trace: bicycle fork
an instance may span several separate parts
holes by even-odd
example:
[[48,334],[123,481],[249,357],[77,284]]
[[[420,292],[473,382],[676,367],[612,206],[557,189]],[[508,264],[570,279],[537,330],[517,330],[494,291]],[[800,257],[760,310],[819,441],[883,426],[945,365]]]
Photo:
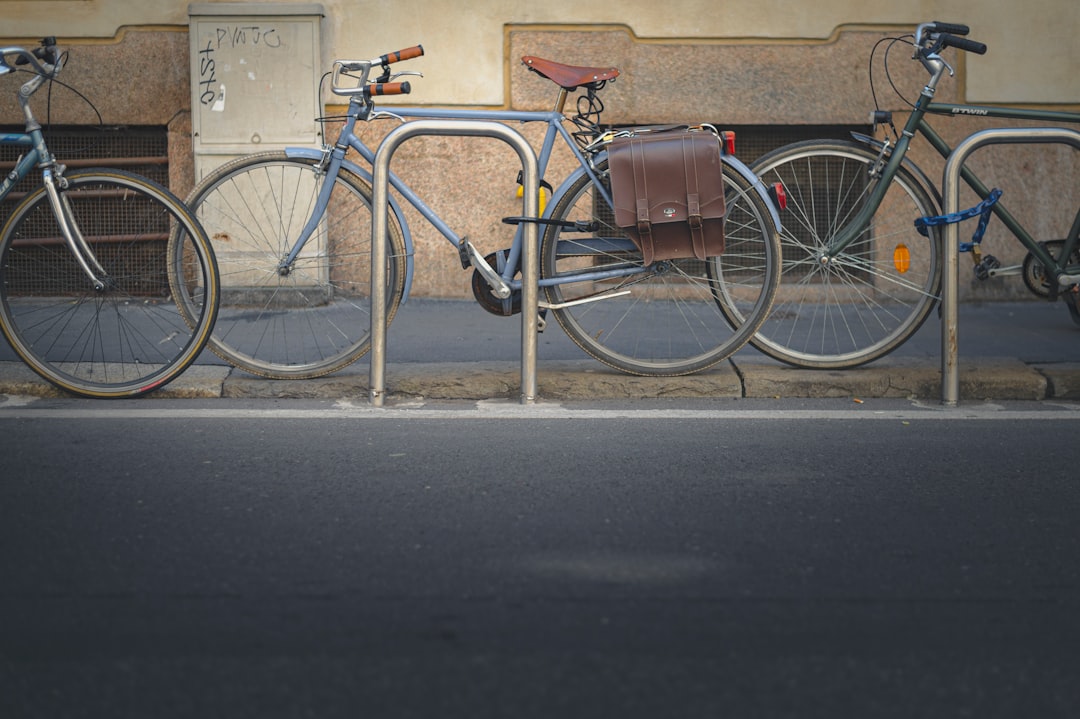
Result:
[[71,208],[64,194],[67,184],[60,170],[54,175],[54,168],[46,167],[43,172],[43,183],[55,217],[66,242],[80,267],[96,291],[101,292],[108,286],[103,278],[108,274],[97,259],[75,222]]

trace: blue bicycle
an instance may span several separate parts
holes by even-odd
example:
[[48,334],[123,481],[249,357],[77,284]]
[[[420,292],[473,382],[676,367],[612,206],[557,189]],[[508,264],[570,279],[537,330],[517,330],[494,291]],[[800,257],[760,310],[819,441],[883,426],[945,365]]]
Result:
[[[376,110],[375,97],[409,92],[409,85],[390,71],[391,64],[423,54],[420,46],[369,60],[335,62],[332,92],[350,99],[338,138],[321,150],[297,148],[242,157],[210,173],[186,200],[209,233],[222,270],[222,307],[209,347],[237,367],[259,375],[281,378],[313,377],[336,371],[361,357],[370,347],[371,164],[376,153],[355,134],[356,123],[385,119],[439,118],[546,124],[537,164],[543,178],[557,140],[561,140],[577,160],[577,167],[554,188],[540,218],[541,328],[548,312],[587,354],[624,372],[645,375],[680,375],[702,370],[727,358],[747,341],[767,315],[779,275],[778,216],[767,188],[732,154],[724,154],[723,175],[727,188],[726,251],[706,260],[667,260],[645,264],[635,243],[614,223],[605,150],[616,131],[600,126],[600,91],[620,74],[616,68],[571,66],[538,58],[524,58],[525,67],[558,85],[556,107],[550,112],[491,111],[394,107],[392,112]],[[485,256],[451,229],[400,177],[392,174],[387,237],[387,321],[408,297],[413,271],[412,235],[401,202],[411,205],[449,241],[464,268],[473,270],[472,286],[477,303],[495,315],[508,316],[521,311],[522,218],[506,218],[518,225],[508,248]],[[576,91],[576,111],[568,117],[563,108]]]

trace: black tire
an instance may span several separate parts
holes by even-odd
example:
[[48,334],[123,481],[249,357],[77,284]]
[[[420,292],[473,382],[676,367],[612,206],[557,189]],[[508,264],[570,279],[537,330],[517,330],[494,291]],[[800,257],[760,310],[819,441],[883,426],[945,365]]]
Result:
[[793,366],[820,369],[837,369],[857,366],[882,357],[904,343],[924,322],[939,299],[942,261],[940,234],[932,227],[927,238],[916,232],[914,219],[939,214],[936,202],[914,175],[902,166],[868,227],[843,252],[824,264],[820,258],[822,249],[855,214],[874,184],[869,174],[878,162],[878,152],[855,142],[816,140],[785,146],[759,159],[752,168],[767,185],[782,183],[787,196],[787,208],[781,212],[783,272],[772,312],[750,343],[769,356]]
[[[66,210],[88,245],[102,288],[97,290],[68,247],[44,185],[26,196],[4,224],[0,239],[0,327],[17,354],[39,375],[72,394],[96,398],[136,397],[171,382],[193,362],[209,339],[217,309],[219,288],[215,260],[206,235],[186,206],[165,188],[145,178],[121,170],[95,169],[67,174],[67,188],[59,193]],[[175,288],[183,286],[185,298],[178,297]]]
[[[640,252],[625,242],[626,235],[613,223],[613,213],[587,175],[583,175],[558,202],[551,215],[555,219],[596,224],[596,231],[582,232],[551,224],[545,231],[541,249],[541,281],[562,280],[545,286],[545,295],[560,326],[587,354],[610,366],[635,375],[672,376],[699,372],[724,360],[744,345],[767,315],[779,275],[779,245],[767,205],[738,172],[724,164],[724,179],[728,189],[725,227],[726,249],[723,255],[705,260],[659,261],[644,269]],[[600,269],[626,272],[602,281],[574,281],[574,277]],[[606,238],[622,241],[623,248],[616,251],[600,247]],[[606,298],[573,305],[564,304],[595,295]],[[607,164],[603,159],[596,167],[606,184]]]
[[[332,373],[356,361],[370,349],[370,273],[372,206],[372,188],[360,178],[343,171],[336,178],[328,212],[293,265],[283,270],[279,266],[308,220],[325,177],[315,162],[276,151],[242,157],[211,172],[188,197],[188,204],[205,227],[218,257],[222,286],[221,310],[209,347],[222,358],[250,373],[273,378],[310,378]],[[405,290],[404,242],[394,214],[388,211],[387,256],[387,324],[393,319]]]

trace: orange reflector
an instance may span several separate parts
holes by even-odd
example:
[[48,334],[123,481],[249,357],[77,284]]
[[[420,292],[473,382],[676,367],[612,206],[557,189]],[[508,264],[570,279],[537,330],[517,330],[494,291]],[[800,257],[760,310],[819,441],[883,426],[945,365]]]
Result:
[[893,259],[894,265],[897,271],[902,274],[907,272],[910,267],[911,256],[908,247],[901,243],[894,248]]

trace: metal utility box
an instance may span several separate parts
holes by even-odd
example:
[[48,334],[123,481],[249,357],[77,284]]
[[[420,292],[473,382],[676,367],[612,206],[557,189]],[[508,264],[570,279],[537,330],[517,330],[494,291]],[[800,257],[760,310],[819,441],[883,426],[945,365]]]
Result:
[[322,71],[320,44],[320,23],[325,14],[321,4],[265,3],[200,3],[188,5],[191,60],[192,121],[196,182],[210,170],[235,156],[292,145],[320,146],[321,141],[319,82]]

